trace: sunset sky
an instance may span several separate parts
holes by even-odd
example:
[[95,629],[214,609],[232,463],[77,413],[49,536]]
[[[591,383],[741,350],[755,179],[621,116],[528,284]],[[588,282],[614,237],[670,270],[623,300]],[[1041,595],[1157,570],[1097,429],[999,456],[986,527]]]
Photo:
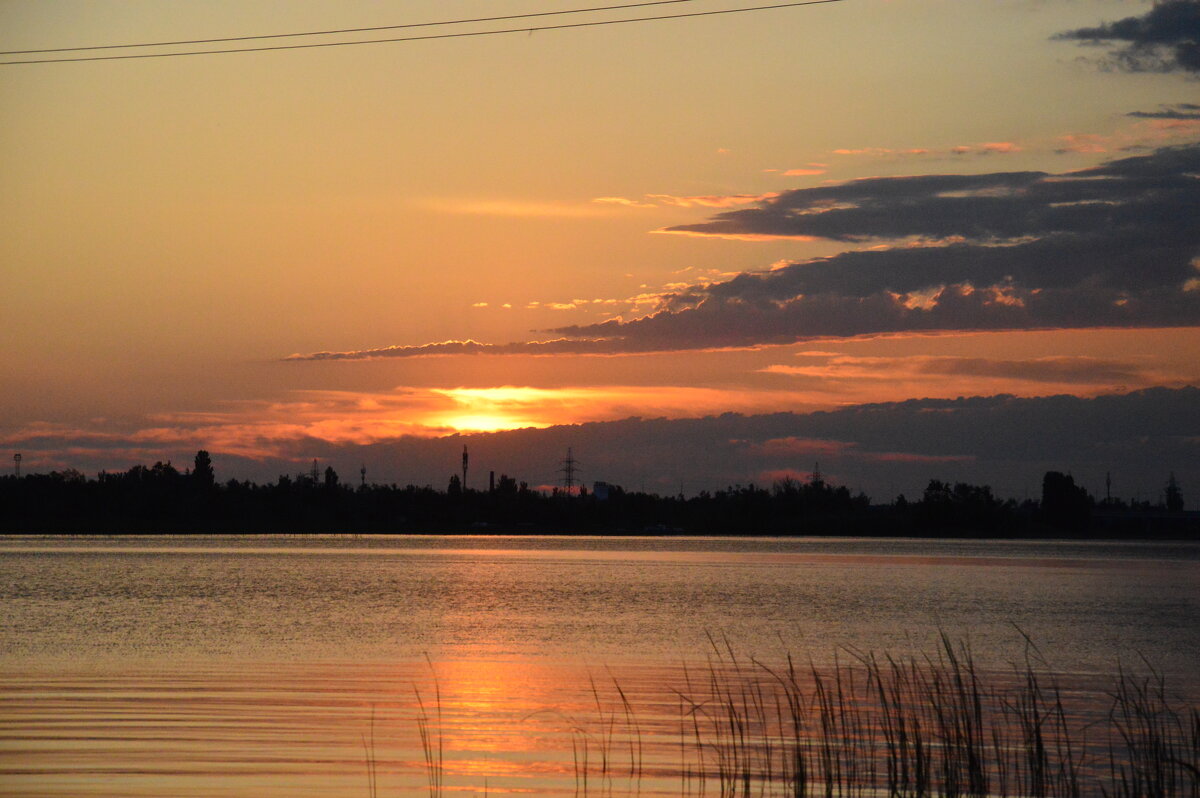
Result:
[[[760,6],[734,0],[694,0],[517,20],[158,48],[11,54],[17,51],[403,25],[589,8],[546,0],[214,0],[198,3],[3,0],[0,12],[0,272],[0,466],[21,451],[25,471],[122,469],[210,450],[219,476],[270,480],[320,458],[352,480],[444,485],[468,443],[479,488],[490,470],[548,486],[571,445],[586,478],[674,494],[806,474],[818,460],[830,479],[887,500],[932,478],[991,483],[1002,496],[1036,495],[1045,469],[1069,471],[1100,496],[1109,471],[1118,495],[1155,500],[1173,470],[1191,508],[1200,500],[1200,391],[1200,301],[1200,3],[1097,0],[850,0],[749,12],[555,30],[527,28]],[[507,28],[524,33],[232,54],[24,64],[10,62],[435,35]]]

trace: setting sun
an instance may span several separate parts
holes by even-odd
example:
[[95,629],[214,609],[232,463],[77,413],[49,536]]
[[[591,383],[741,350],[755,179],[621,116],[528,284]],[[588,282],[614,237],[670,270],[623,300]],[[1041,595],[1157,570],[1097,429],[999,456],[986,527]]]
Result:
[[466,414],[443,417],[436,419],[436,426],[447,427],[458,432],[491,432],[532,427],[544,427],[549,425],[544,423],[540,424],[524,419],[499,415],[477,414]]

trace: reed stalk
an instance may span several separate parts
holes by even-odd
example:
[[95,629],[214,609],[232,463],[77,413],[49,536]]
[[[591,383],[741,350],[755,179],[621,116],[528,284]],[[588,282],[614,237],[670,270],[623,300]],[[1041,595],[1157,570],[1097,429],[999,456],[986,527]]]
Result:
[[[679,796],[847,798],[1200,798],[1200,708],[1173,699],[1161,674],[1148,667],[1142,676],[1120,668],[1107,695],[1065,692],[1031,642],[1010,676],[980,671],[968,647],[943,635],[935,655],[903,659],[853,651],[849,662],[836,659],[831,667],[798,668],[790,653],[779,666],[739,657],[728,642],[711,640],[707,667],[700,675],[685,665],[680,686],[670,688],[679,742],[665,745],[640,719],[636,700],[610,672],[613,696],[589,682],[595,718],[570,727],[576,795],[585,795],[598,783],[601,794],[615,795],[614,775],[627,755],[628,794],[640,794],[648,760],[661,770],[668,751],[676,750]],[[436,730],[418,692],[418,724],[432,798],[441,795],[444,769],[440,698],[436,680]],[[367,769],[371,798],[376,797],[373,719]]]

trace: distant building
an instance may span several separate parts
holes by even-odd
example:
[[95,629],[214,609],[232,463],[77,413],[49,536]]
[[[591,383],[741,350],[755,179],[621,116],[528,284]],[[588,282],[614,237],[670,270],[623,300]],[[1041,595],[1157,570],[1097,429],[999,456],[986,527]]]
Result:
[[609,498],[610,487],[607,482],[597,481],[593,483],[592,493],[596,501],[607,501]]

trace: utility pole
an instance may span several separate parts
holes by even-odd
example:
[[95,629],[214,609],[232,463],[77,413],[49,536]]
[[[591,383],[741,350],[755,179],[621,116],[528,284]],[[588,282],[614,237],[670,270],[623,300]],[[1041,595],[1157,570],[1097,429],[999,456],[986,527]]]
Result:
[[467,476],[469,459],[467,446],[464,444],[462,456],[462,488],[465,492],[467,485]]
[[361,485],[362,488],[365,489],[365,482],[366,470],[365,463],[363,463],[360,469]]

